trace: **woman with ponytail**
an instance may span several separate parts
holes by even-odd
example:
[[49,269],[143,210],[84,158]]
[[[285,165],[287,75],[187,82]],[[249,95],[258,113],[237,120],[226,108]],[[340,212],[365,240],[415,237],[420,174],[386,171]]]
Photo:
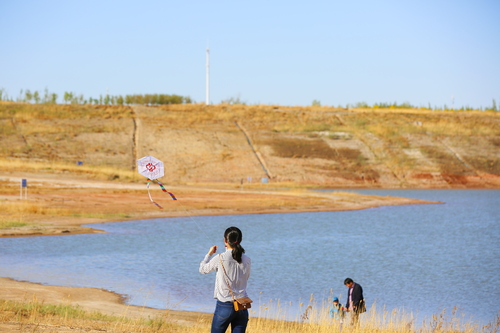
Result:
[[200,264],[199,272],[202,274],[207,274],[215,270],[216,274],[214,297],[217,301],[212,323],[211,333],[224,333],[231,323],[231,333],[245,333],[248,321],[248,310],[235,311],[233,304],[233,294],[235,298],[247,296],[247,282],[250,275],[251,259],[245,255],[245,251],[241,245],[242,239],[242,232],[236,227],[229,227],[224,233],[224,241],[226,249],[224,253],[214,256],[217,250],[217,246],[212,246]]

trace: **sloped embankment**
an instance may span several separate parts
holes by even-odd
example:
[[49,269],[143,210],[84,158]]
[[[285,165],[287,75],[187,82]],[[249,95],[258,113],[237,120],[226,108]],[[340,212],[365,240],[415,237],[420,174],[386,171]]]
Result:
[[151,154],[165,161],[168,181],[173,184],[222,182],[227,183],[260,182],[263,177],[272,182],[338,187],[452,188],[498,188],[500,184],[500,114],[493,112],[443,112],[423,110],[348,110],[324,107],[298,107],[223,105],[209,106],[194,104],[174,105],[158,107],[136,106],[35,105],[2,102],[0,106],[0,119],[2,147],[0,156],[4,161],[20,160],[72,164],[79,160],[88,165],[105,166],[123,170],[133,170],[136,158]]

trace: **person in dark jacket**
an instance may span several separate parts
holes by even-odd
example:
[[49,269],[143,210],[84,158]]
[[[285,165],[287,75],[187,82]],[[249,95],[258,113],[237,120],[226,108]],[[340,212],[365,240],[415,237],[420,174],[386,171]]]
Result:
[[362,286],[354,282],[351,278],[345,278],[344,284],[349,288],[348,291],[346,305],[346,310],[351,313],[351,317],[352,319],[351,324],[356,326],[359,322],[359,314],[365,312],[366,312],[365,300],[364,299]]

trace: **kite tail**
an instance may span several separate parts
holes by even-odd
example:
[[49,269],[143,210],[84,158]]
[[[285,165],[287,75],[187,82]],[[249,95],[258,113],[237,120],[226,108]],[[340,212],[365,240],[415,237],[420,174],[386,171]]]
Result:
[[157,203],[153,201],[151,202],[156,205],[159,209],[163,209],[164,208]]
[[161,182],[157,180],[158,185],[161,187],[162,191],[167,193],[171,196],[173,200],[177,200],[174,194],[166,190]]
[[[151,202],[156,205],[159,209],[163,209],[163,207],[161,206],[152,199],[150,192],[150,183],[155,180],[152,180],[148,178],[147,180],[147,184],[148,194]],[[161,187],[162,191],[167,193],[171,196],[173,200],[177,200],[177,199],[174,194],[170,192],[165,189],[162,183],[157,180],[156,181],[160,187]]]
[[150,185],[151,179],[148,178],[147,181],[147,186],[149,198],[152,203],[156,205],[159,209],[163,209],[163,207],[161,206],[152,199],[150,192]]

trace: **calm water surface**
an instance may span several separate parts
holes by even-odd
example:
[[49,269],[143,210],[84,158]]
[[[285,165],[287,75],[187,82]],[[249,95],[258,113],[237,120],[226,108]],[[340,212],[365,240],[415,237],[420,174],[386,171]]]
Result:
[[290,313],[298,313],[301,302],[308,303],[312,293],[318,302],[335,294],[344,304],[346,291],[342,281],[349,276],[362,285],[368,306],[405,309],[423,318],[456,306],[466,317],[485,323],[493,321],[500,309],[500,190],[351,190],[361,194],[388,195],[440,201],[444,204],[382,207],[358,211],[170,218],[91,225],[108,232],[104,234],[10,238],[0,239],[0,276],[54,285],[104,288],[128,296],[130,304],[195,311],[211,312],[214,306],[213,295],[214,274],[202,275],[198,273],[199,263],[212,244],[223,248],[222,234],[226,227],[233,225],[240,227],[244,235],[243,245],[253,262],[249,289],[256,311],[280,299],[283,308]]

